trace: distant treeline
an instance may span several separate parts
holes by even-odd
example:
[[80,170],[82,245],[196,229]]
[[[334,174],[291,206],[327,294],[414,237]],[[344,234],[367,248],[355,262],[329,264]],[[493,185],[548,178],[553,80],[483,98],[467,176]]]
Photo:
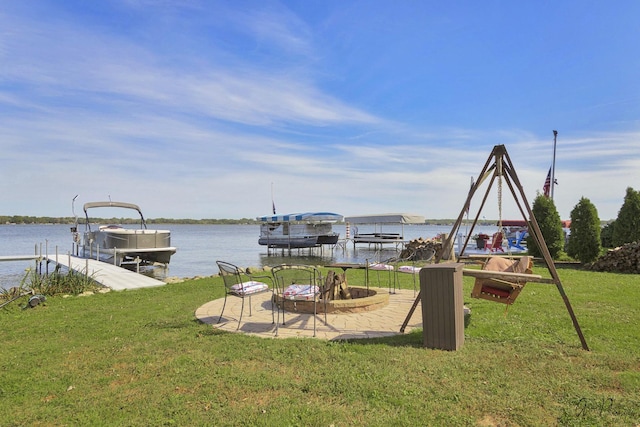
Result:
[[[181,219],[159,218],[145,218],[147,224],[258,224],[258,220],[245,218],[239,219]],[[0,216],[0,224],[74,224],[76,220],[74,217],[39,217],[15,215],[13,216]],[[99,218],[89,217],[90,223],[113,224],[139,224],[141,219],[131,218]],[[86,220],[84,218],[78,218],[79,224],[84,224]]]
[[[259,220],[246,218],[236,219],[183,219],[161,218],[146,218],[147,224],[217,224],[260,224]],[[74,217],[39,217],[15,215],[13,216],[0,216],[0,224],[74,224],[76,220]],[[138,224],[141,220],[134,218],[99,218],[89,217],[90,223],[113,224]],[[424,222],[428,225],[441,226],[452,225],[456,219],[431,219]],[[483,220],[478,222],[478,225],[485,226],[495,225],[498,220]],[[85,224],[85,218],[83,217],[78,219],[80,224]],[[462,225],[471,224],[472,220],[464,220]]]

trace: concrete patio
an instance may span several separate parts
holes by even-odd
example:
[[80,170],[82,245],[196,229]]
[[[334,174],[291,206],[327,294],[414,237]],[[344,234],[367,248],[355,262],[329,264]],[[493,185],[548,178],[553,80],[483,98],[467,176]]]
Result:
[[[398,290],[389,295],[389,304],[376,310],[356,313],[327,314],[327,324],[324,323],[324,314],[319,314],[316,320],[316,338],[327,340],[342,340],[346,339],[384,337],[400,334],[400,329],[415,299],[414,290]],[[242,300],[233,296],[228,297],[223,318],[218,322],[224,298],[211,301],[198,308],[195,313],[197,319],[218,329],[230,332],[237,332],[267,338],[275,338],[275,326],[272,322],[272,313],[271,292],[252,296],[252,316],[249,316],[248,298],[245,302],[245,309],[239,330],[237,330]],[[302,338],[313,338],[313,315],[286,311],[286,327],[280,324],[277,338],[286,338],[295,337]],[[421,304],[418,305],[406,328],[405,334],[416,328],[422,328],[422,317]],[[388,292],[388,289],[372,288],[380,293]]]

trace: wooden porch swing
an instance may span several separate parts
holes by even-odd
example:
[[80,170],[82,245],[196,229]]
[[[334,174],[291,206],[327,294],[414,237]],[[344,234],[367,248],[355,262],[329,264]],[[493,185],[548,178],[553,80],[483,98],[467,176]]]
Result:
[[[471,297],[502,303],[508,305],[513,304],[528,281],[543,281],[542,276],[532,274],[533,257],[527,256],[513,257],[508,247],[508,256],[492,256],[484,257],[481,270],[469,269],[463,269],[463,275],[475,277],[475,282]],[[497,248],[495,242],[501,244],[504,239],[502,220],[502,183],[503,177],[502,160],[498,159],[496,165],[489,169],[494,171],[493,178],[497,179],[498,207],[499,220],[497,232],[493,234],[493,242],[491,246],[491,252],[504,251],[501,246]],[[485,195],[485,200],[491,188],[490,184]],[[482,177],[486,179],[489,175],[485,173]],[[464,253],[464,248],[460,253]]]
[[[516,300],[526,283],[531,282],[554,284],[562,297],[584,350],[589,350],[588,346],[558,275],[556,268],[536,219],[527,200],[510,158],[504,145],[495,145],[478,178],[472,186],[465,203],[456,221],[443,246],[450,249],[461,225],[465,213],[469,211],[471,200],[480,186],[486,179],[490,178],[488,187],[460,252],[459,256],[463,255],[488,197],[493,183],[498,179],[499,230],[502,231],[502,180],[506,183],[524,220],[529,223],[529,232],[542,254],[544,262],[551,277],[547,278],[532,273],[532,257],[484,256],[483,269],[463,269],[463,275],[474,277],[475,283],[471,296],[510,305]],[[403,333],[422,297],[419,292],[400,330]],[[435,259],[435,263],[441,262],[441,254]]]
[[533,258],[529,256],[518,257],[518,259],[510,259],[500,256],[489,256],[483,264],[481,270],[463,269],[463,275],[475,277],[475,283],[471,295],[472,297],[501,303],[509,305],[513,304],[523,288],[528,281],[541,280],[542,276],[532,274]]

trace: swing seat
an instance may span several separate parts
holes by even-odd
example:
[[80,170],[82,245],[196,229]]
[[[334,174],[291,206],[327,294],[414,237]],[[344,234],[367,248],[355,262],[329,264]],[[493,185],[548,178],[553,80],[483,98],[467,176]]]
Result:
[[539,276],[532,275],[533,258],[529,256],[524,256],[517,259],[513,259],[497,257],[488,257],[487,261],[483,264],[482,271],[477,273],[471,296],[475,298],[484,299],[511,305],[517,298],[526,283],[529,277],[534,279]]

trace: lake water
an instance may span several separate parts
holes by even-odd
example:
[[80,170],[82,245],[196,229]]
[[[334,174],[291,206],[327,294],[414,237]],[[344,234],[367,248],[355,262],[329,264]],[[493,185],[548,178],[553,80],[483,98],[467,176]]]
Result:
[[[282,256],[282,252],[268,254],[266,247],[258,245],[259,225],[195,225],[179,224],[163,225],[153,224],[148,228],[171,229],[172,245],[179,248],[167,268],[155,268],[146,273],[158,278],[208,276],[219,273],[215,261],[222,260],[241,266],[270,266],[286,263],[296,263],[322,265],[337,262],[363,262],[367,259],[387,259],[395,254],[394,245],[387,245],[381,253],[370,250],[364,245],[358,245],[354,251],[352,242],[347,245],[346,250],[324,247],[321,253],[317,248],[311,256],[308,251],[292,251],[292,255]],[[0,225],[0,255],[34,255],[38,249],[43,254],[55,255],[57,249],[59,255],[65,255],[72,250],[70,225],[28,225]],[[441,233],[450,233],[451,226],[413,225],[398,226],[384,225],[384,233],[403,233],[405,240],[417,238],[432,238]],[[23,277],[26,269],[34,267],[35,262],[19,261],[0,262],[0,287],[5,288],[18,285]],[[496,227],[477,226],[473,233],[482,233],[491,234],[496,231]],[[358,225],[359,233],[376,232],[373,226]],[[339,233],[342,239],[345,235],[345,225],[335,225],[334,230]],[[79,232],[83,232],[84,226],[80,225]]]

